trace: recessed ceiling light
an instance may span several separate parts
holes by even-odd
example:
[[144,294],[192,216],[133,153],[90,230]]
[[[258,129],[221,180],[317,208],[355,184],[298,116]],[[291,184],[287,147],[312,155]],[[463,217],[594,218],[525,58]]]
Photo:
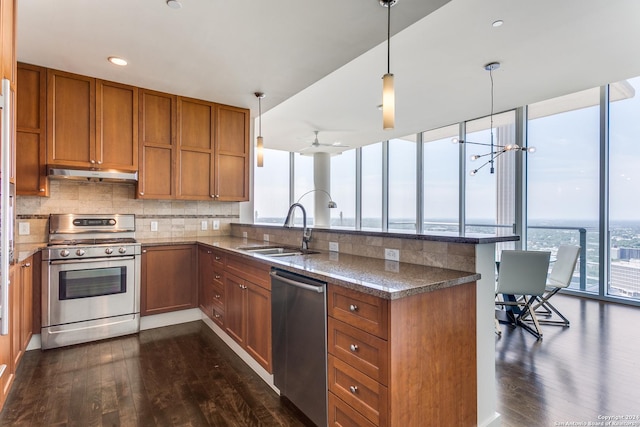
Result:
[[492,25],[495,28],[502,26],[504,23],[504,21],[502,20],[497,20],[493,22]]
[[176,0],[167,0],[166,3],[170,8],[175,9],[179,9],[182,7],[182,3],[180,1]]
[[125,66],[127,65],[127,61],[125,59],[118,57],[112,56],[108,58],[108,61],[115,65],[121,66]]

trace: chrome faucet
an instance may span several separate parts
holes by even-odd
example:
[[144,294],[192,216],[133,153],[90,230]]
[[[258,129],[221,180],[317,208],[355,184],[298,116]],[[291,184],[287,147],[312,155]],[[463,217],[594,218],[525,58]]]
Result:
[[304,251],[309,249],[309,243],[311,239],[311,234],[312,230],[307,227],[307,220],[306,211],[304,207],[299,203],[295,203],[290,206],[284,224],[284,226],[289,228],[292,227],[293,212],[297,206],[302,210],[303,218],[303,233],[301,247]]

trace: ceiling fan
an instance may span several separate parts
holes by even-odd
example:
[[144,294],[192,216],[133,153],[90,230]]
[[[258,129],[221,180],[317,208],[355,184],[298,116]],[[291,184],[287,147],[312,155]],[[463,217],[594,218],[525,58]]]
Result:
[[315,136],[314,140],[311,144],[311,145],[300,150],[301,152],[307,150],[312,149],[316,149],[320,147],[344,148],[346,148],[350,147],[339,142],[335,142],[331,144],[320,143],[318,139],[318,135],[319,131],[315,130],[317,131],[314,131]]

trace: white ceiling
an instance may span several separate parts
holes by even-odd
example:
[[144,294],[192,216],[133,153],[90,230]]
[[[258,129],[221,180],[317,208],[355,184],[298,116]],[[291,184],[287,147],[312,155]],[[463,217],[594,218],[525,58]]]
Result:
[[[264,91],[262,130],[266,148],[299,151],[312,143],[314,130],[319,130],[320,143],[339,142],[354,147],[490,114],[490,81],[484,63],[500,61],[503,66],[494,72],[496,112],[544,99],[640,75],[640,2],[636,0],[451,0],[400,0],[392,9],[392,33],[399,31],[391,40],[391,68],[396,80],[396,129],[382,132],[381,113],[376,107],[381,103],[381,77],[386,71],[386,9],[379,6],[378,0],[281,0],[277,3],[258,0],[182,0],[182,10],[168,8],[163,0],[18,0],[18,60],[25,62],[177,94],[248,108],[257,116],[257,100],[252,92]],[[110,55],[122,56],[130,62],[126,68],[115,67],[105,60]],[[494,29],[491,24],[500,18],[505,25]]]

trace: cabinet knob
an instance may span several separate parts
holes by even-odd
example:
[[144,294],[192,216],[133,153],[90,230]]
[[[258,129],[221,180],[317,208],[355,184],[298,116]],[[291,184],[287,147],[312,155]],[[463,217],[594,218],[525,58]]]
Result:
[[44,188],[40,188],[39,191],[41,192],[45,192],[45,189]]
[[216,299],[220,299],[221,297],[221,295],[220,294],[216,294],[215,297]]
[[141,196],[144,196],[144,192],[139,192],[140,197]]
[[354,352],[358,351],[359,348],[357,344],[352,344],[350,345],[350,349],[353,353]]
[[220,197],[217,193],[215,196],[215,198],[219,198]]
[[27,268],[31,267],[31,263],[26,263],[22,265],[23,268]]
[[99,164],[100,164],[104,163],[101,161],[96,162]]
[[219,279],[222,277],[219,275],[215,275],[215,277],[214,275],[215,279]]
[[352,394],[356,394],[358,390],[358,387],[353,385],[349,387],[349,389]]
[[213,251],[209,250],[208,249],[207,254],[212,254],[212,252]]
[[215,195],[211,194],[210,196],[211,198],[215,198]]
[[214,316],[214,317],[219,319],[221,316],[220,315],[216,313]]
[[349,307],[349,309],[351,312],[355,312],[359,309],[357,305],[353,304],[352,303]]
[[92,164],[95,164],[95,160],[90,160],[91,165]]
[[219,256],[215,256],[215,260],[218,261],[222,260],[221,259],[221,257]]
[[142,253],[147,253],[147,250],[142,250]]

